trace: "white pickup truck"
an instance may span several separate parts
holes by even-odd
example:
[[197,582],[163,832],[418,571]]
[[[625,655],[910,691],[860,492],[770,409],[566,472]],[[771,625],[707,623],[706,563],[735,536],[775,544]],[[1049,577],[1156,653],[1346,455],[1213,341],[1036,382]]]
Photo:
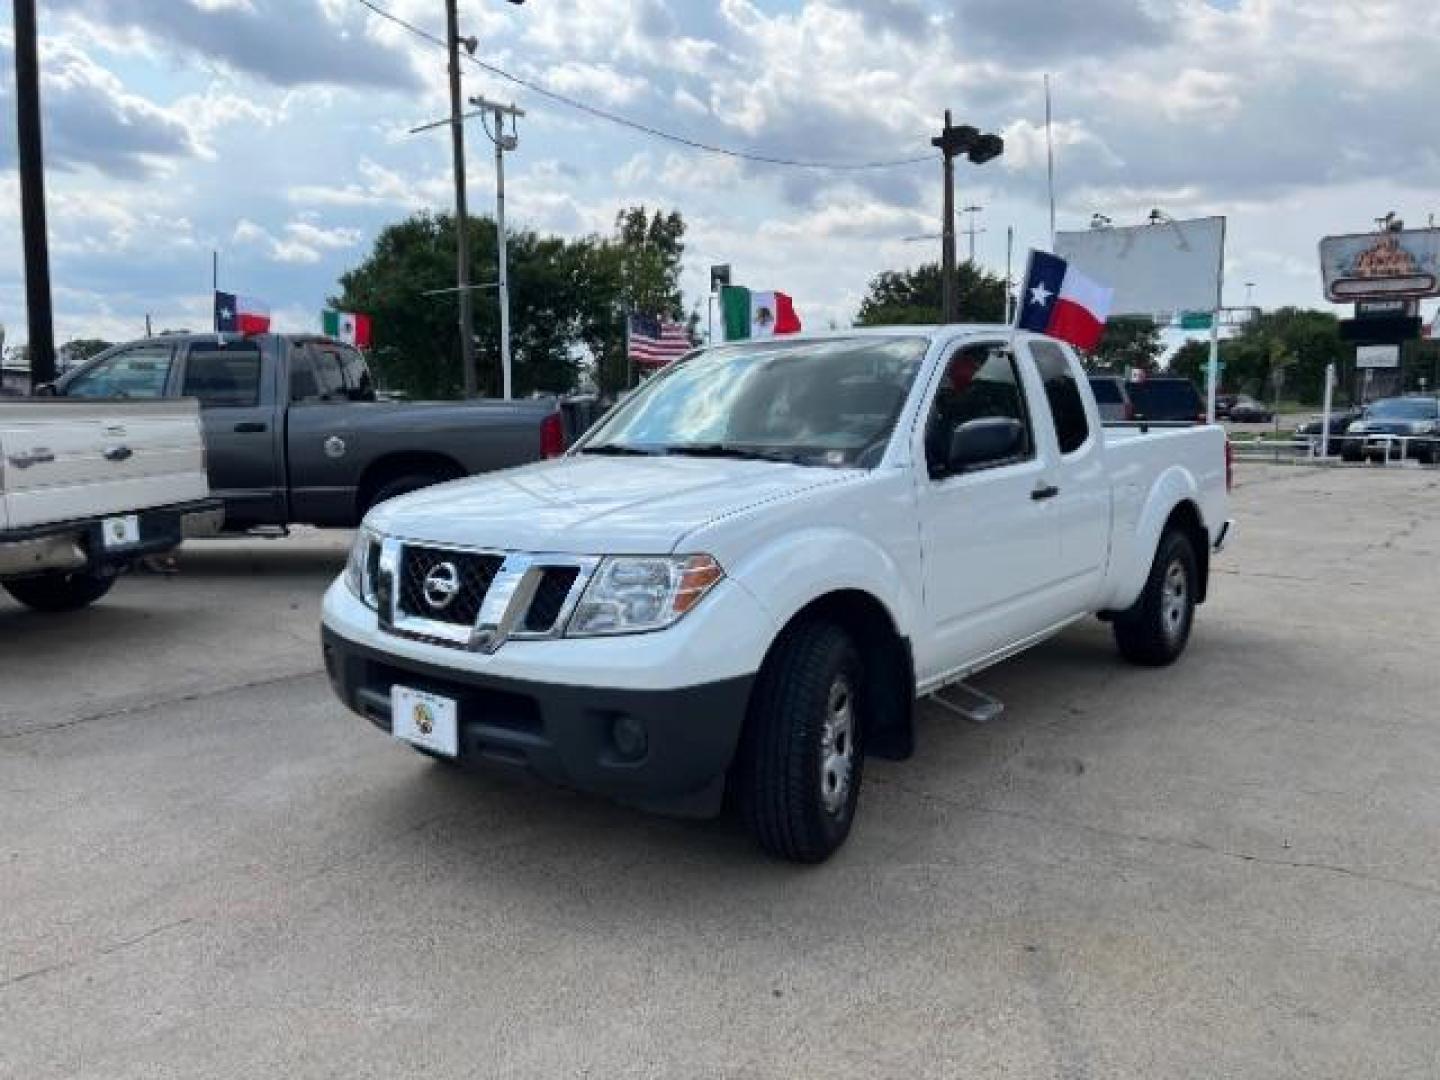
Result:
[[196,401],[144,402],[35,399],[0,402],[0,584],[19,602],[42,612],[79,610],[107,594],[120,570],[142,556],[164,552],[178,546],[186,534],[218,531],[224,513],[218,501],[210,498],[199,411]]
[[433,488],[376,507],[357,536],[349,565],[324,600],[323,651],[334,689],[349,708],[431,756],[519,765],[556,782],[660,810],[716,812],[729,785],[748,825],[766,850],[799,862],[825,859],[845,840],[855,815],[865,754],[899,758],[912,753],[914,703],[1093,614],[1111,621],[1121,653],[1140,664],[1166,664],[1181,654],[1208,586],[1210,557],[1228,532],[1228,443],[1220,427],[1104,429],[1077,357],[1057,340],[982,325],[861,331],[724,345],[696,354],[654,378],[560,459]]

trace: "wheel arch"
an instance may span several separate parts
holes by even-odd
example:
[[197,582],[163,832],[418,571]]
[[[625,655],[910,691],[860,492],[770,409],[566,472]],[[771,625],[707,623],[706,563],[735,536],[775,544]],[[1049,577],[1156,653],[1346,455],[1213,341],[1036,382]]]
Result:
[[902,634],[888,606],[872,592],[859,588],[837,588],[813,599],[791,615],[772,640],[761,666],[762,675],[789,635],[798,626],[818,620],[840,626],[853,640],[866,666],[866,704],[873,726],[867,730],[868,755],[897,760],[911,756],[914,746],[915,667],[909,639]]
[[438,482],[460,478],[468,475],[468,470],[456,459],[443,453],[431,451],[404,451],[384,455],[369,464],[362,474],[356,489],[356,517],[358,521],[369,510],[375,494],[386,484],[405,475],[418,474],[435,475]]

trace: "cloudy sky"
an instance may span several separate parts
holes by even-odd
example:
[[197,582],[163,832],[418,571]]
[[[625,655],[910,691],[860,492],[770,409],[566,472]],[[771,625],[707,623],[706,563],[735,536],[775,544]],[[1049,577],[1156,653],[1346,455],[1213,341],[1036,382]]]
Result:
[[[1324,232],[1361,231],[1392,208],[1415,225],[1440,212],[1440,5],[1400,0],[586,0],[461,0],[462,32],[479,37],[479,59],[561,93],[691,139],[773,156],[846,164],[924,156],[942,111],[1006,135],[1004,159],[960,172],[962,202],[982,205],[979,261],[1003,269],[1006,226],[1015,227],[1018,251],[1046,241],[1042,74],[1054,78],[1060,227],[1081,227],[1095,211],[1135,224],[1154,206],[1177,216],[1218,213],[1230,217],[1227,302],[1240,304],[1251,281],[1257,303],[1322,306],[1315,243]],[[447,110],[443,51],[350,0],[41,0],[42,66],[58,336],[136,337],[149,311],[161,327],[208,325],[211,250],[221,251],[221,287],[267,298],[282,329],[311,329],[340,272],[360,261],[382,226],[418,208],[448,208],[451,197],[447,132],[406,133]],[[938,231],[939,163],[870,170],[791,169],[702,153],[598,120],[467,65],[465,91],[515,101],[529,111],[509,163],[512,222],[565,235],[608,230],[619,206],[639,202],[682,210],[691,227],[685,286],[690,303],[702,296],[710,262],[731,262],[741,283],[791,292],[809,326],[848,322],[872,274],[934,258],[939,244],[904,238]],[[0,23],[0,319],[23,341],[24,299],[14,139],[13,37]],[[494,197],[489,145],[477,127],[470,139],[472,209],[488,210]],[[382,7],[430,32],[443,32],[443,0],[376,0]]]

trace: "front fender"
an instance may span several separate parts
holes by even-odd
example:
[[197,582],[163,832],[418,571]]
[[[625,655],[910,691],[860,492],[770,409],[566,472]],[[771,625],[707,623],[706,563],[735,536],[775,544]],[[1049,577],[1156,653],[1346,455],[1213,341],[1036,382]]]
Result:
[[1186,467],[1173,465],[1161,473],[1152,487],[1128,535],[1117,539],[1109,575],[1110,585],[1106,606],[1110,610],[1126,610],[1137,600],[1144,586],[1153,562],[1163,528],[1176,508],[1187,501],[1193,504],[1203,520],[1202,502],[1196,478]]
[[884,548],[858,533],[835,526],[819,526],[788,532],[727,568],[727,573],[753,595],[779,627],[788,623],[799,611],[826,594],[853,589],[872,595],[885,607],[901,636],[910,637],[918,621],[919,599],[907,584],[910,575]]

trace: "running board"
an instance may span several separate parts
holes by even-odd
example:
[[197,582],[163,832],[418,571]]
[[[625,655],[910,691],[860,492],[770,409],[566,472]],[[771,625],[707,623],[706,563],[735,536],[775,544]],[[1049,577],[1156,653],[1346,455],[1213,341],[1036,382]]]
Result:
[[[1006,708],[1003,702],[963,682],[957,682],[931,693],[927,698],[946,711],[977,725],[989,724],[1001,718]],[[962,695],[959,700],[953,699]]]

